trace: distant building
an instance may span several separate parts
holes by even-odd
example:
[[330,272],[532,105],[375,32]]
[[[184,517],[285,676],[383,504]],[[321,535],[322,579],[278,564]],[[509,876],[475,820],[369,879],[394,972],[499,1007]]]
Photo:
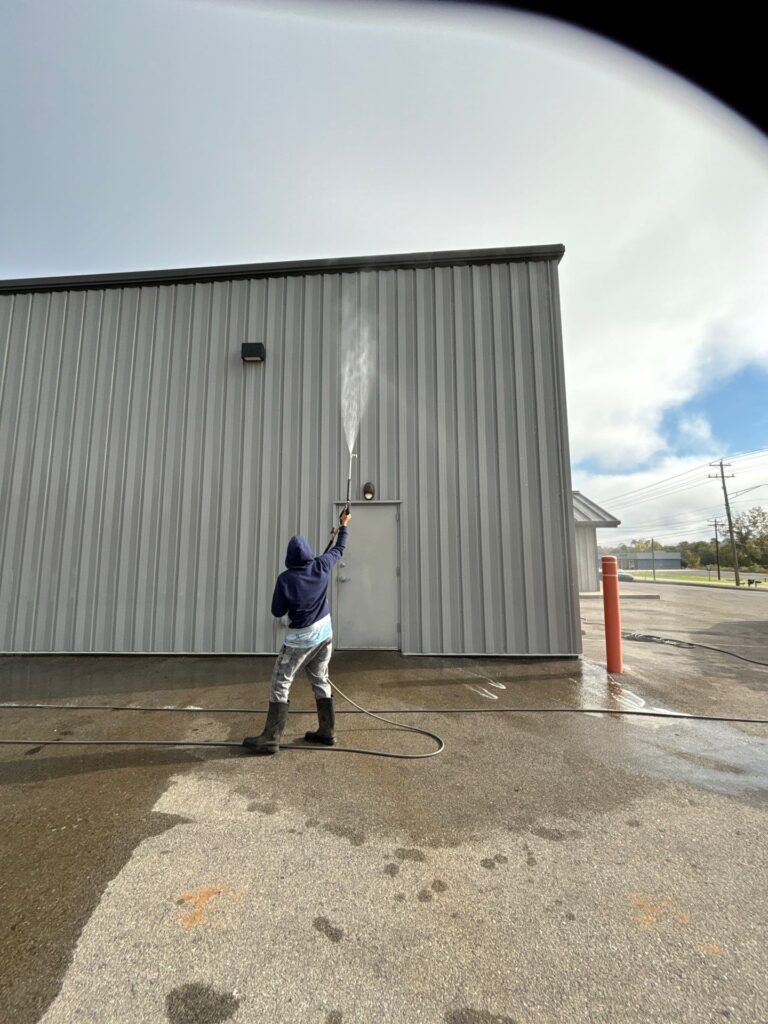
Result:
[[653,553],[649,551],[619,552],[614,552],[618,559],[619,568],[627,570],[652,570],[655,566],[656,570],[665,569],[665,570],[682,568],[682,557],[680,552],[674,552],[657,550]]
[[599,574],[599,560],[597,551],[596,528],[614,528],[620,525],[620,521],[578,491],[574,491],[572,496],[575,525],[577,573],[579,592],[594,592],[600,589]]

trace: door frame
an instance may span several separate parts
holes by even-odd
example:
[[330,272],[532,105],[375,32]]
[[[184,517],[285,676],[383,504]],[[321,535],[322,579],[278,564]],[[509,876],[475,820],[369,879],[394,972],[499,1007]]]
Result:
[[[364,506],[368,507],[385,506],[397,506],[396,527],[396,547],[398,559],[398,585],[397,589],[398,601],[398,613],[399,625],[397,630],[398,636],[398,647],[346,648],[342,646],[336,647],[334,642],[334,648],[340,651],[360,651],[365,650],[402,651],[402,600],[403,596],[402,591],[403,585],[401,533],[401,511],[402,499],[375,499],[371,500],[355,499],[349,502],[349,506]],[[347,504],[346,500],[335,500],[333,503],[334,511],[333,523],[338,523],[340,511]],[[338,590],[338,583],[334,581],[332,613],[336,612],[335,601]]]

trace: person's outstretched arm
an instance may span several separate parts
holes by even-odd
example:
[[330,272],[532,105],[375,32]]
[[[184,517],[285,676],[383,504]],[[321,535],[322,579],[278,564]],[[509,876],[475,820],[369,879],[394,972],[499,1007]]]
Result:
[[346,546],[348,534],[347,525],[351,518],[351,513],[342,513],[340,517],[341,525],[339,529],[335,546],[328,552],[317,559],[324,569],[330,571],[342,555]]

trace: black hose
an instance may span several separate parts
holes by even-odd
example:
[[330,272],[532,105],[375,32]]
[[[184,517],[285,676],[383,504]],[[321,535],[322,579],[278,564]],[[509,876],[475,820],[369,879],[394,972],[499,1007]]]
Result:
[[124,746],[181,746],[232,747],[242,748],[242,743],[234,741],[193,741],[171,740],[116,740],[112,739],[92,740],[48,739],[17,740],[0,739],[0,745],[27,745],[34,746],[57,745],[94,745],[103,746],[107,745]]
[[683,641],[679,641],[672,638],[667,638],[655,635],[622,632],[622,637],[630,641],[667,643],[672,646],[678,646],[697,647],[733,657],[748,663],[764,667],[768,667],[768,663],[748,658],[735,652],[695,642],[689,640]]
[[[31,739],[21,740],[0,739],[0,745],[19,745],[30,746],[65,745],[179,747],[227,747],[243,749],[242,742],[234,741],[137,740],[108,740]],[[280,744],[279,750],[329,751],[345,752],[400,759],[422,759],[431,757],[442,752],[444,744],[440,737],[425,730],[414,730],[434,739],[439,745],[437,749],[428,753],[406,754],[340,746],[329,747],[319,744]],[[398,728],[408,728],[403,725]]]
[[[378,709],[376,713],[361,708],[355,704],[359,711],[337,710],[336,715],[352,715],[363,714],[379,718],[383,714],[405,715],[456,714],[525,713],[537,714],[554,713],[604,714],[627,715],[706,721],[763,724],[768,724],[768,720],[719,716],[707,716],[684,713],[609,709],[597,707],[591,708],[547,708],[541,707],[521,708],[493,707],[471,708],[440,708]],[[138,711],[142,712],[191,713],[220,713],[258,715],[266,714],[266,709],[226,708],[159,707],[129,705],[85,705],[0,702],[0,709],[39,709]],[[302,715],[315,714],[311,709],[289,711],[289,715]],[[390,723],[399,728],[406,728],[396,723]]]
[[[741,724],[768,724],[768,719],[696,715],[683,713],[595,708],[432,708],[387,710],[386,714],[450,714],[497,713],[530,714],[563,713],[616,715]],[[358,748],[305,744],[280,744],[280,749],[305,750],[331,750],[402,759],[422,759],[435,756],[444,750],[445,744],[441,737],[427,730],[403,725],[361,707],[329,680],[331,687],[357,711],[340,711],[339,714],[364,714],[400,729],[425,735],[437,744],[436,750],[422,754],[402,754]],[[130,705],[75,705],[40,703],[1,702],[0,709],[42,709],[217,713],[262,714],[257,709],[177,707],[153,707]],[[61,744],[72,745],[158,746],[201,747],[242,747],[241,743],[233,741],[125,740],[74,740],[52,739],[16,740],[0,739],[0,745],[40,746]],[[766,663],[755,661],[729,651],[688,641],[681,641],[648,634],[625,633],[621,634],[625,639],[699,647],[735,657],[751,663],[768,667]],[[306,714],[312,712],[296,710],[289,714]]]
[[[739,724],[768,724],[768,719],[696,715],[683,713],[593,708],[470,708],[396,709],[386,713],[391,714],[475,714],[500,713],[523,714],[592,714],[664,718],[668,719]],[[50,745],[161,746],[180,747],[242,747],[241,743],[234,741],[127,740],[8,739],[0,739],[0,745],[21,745],[35,747]],[[338,746],[330,747],[321,745],[281,744],[280,749],[348,752],[401,759],[422,759],[434,756],[444,750],[444,742],[437,734],[421,729],[405,726],[361,708],[334,687],[342,696],[360,710],[356,712],[339,712],[350,714],[363,713],[399,728],[420,733],[434,740],[438,745],[436,750],[423,754],[404,754]],[[54,708],[74,710],[187,711],[211,713],[257,713],[250,709],[208,708],[165,708],[126,706],[82,705],[54,705],[6,703],[0,705],[0,709],[19,708],[43,709]],[[309,710],[290,713],[309,714]]]
[[[768,667],[768,663],[748,658],[735,652],[687,640],[681,642],[671,638],[650,634],[644,634],[622,631],[622,638],[632,641],[666,643],[671,646],[688,647],[697,647],[736,658],[745,662],[763,667]],[[603,626],[602,622],[582,618],[581,622],[588,625]],[[688,634],[687,630],[667,630],[673,632]]]
[[[437,745],[436,750],[423,754],[398,754],[387,752],[381,752],[365,750],[357,750],[353,748],[336,748],[334,749],[348,750],[360,753],[377,754],[381,756],[409,759],[420,759],[435,756],[443,751],[445,744],[441,737],[429,731],[396,723],[377,714],[363,708],[346,695],[329,679],[330,686],[345,700],[367,716],[380,720],[397,728],[422,734],[435,741]],[[292,745],[290,749],[301,749]]]
[[[362,713],[391,725],[396,728],[421,734],[433,740],[437,745],[435,750],[426,753],[406,754],[358,748],[305,744],[280,744],[280,749],[303,750],[333,750],[339,752],[348,752],[400,759],[423,759],[435,756],[443,751],[445,744],[441,737],[427,730],[401,724],[382,717],[361,707],[345,694],[329,680],[330,685],[347,701]],[[242,748],[242,742],[230,741],[133,740],[12,740],[0,739],[0,745],[20,745],[39,746],[60,744],[77,745],[176,746],[234,747]],[[90,709],[120,710],[187,711],[209,712],[214,709],[178,708],[173,709],[106,706],[90,706]],[[2,703],[0,707],[5,709],[25,707],[39,709],[57,707],[56,705]],[[79,706],[65,705],[57,705],[60,708],[78,709]],[[216,709],[223,711],[240,711],[240,709]],[[79,709],[89,709],[87,705]]]

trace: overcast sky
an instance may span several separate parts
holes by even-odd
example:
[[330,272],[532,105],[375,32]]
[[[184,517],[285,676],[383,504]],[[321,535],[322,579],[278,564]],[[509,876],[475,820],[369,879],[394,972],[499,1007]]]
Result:
[[[563,243],[567,250],[560,267],[574,486],[614,510],[627,528],[601,540],[652,533],[696,537],[721,495],[704,464],[717,457],[768,447],[768,143],[757,131],[697,88],[612,43],[540,17],[452,4],[307,4],[285,0],[0,0],[2,131],[0,135],[0,278],[478,247]],[[736,508],[768,503],[768,456],[734,462],[733,490],[767,484],[736,500]],[[627,491],[691,469],[692,487],[645,502],[617,499]]]

